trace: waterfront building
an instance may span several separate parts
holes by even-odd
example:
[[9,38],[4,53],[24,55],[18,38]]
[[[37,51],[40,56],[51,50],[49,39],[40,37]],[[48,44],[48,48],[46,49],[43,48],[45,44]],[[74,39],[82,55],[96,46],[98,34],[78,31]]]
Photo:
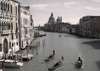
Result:
[[70,28],[70,33],[73,34],[79,35],[80,31],[80,29],[79,24],[74,24],[76,25],[71,25]]
[[28,6],[21,6],[20,11],[20,21],[21,27],[20,25],[21,31],[21,48],[23,49],[28,45],[31,43],[34,33],[33,32],[33,25],[34,27],[33,22],[32,15],[30,13],[30,7]]
[[[31,26],[29,31],[30,33],[30,41],[32,41],[34,38],[34,23],[32,15],[30,15],[30,26]],[[30,42],[30,43],[31,43],[32,42]]]
[[100,27],[99,29],[100,25],[100,16],[85,16],[81,18],[80,21],[80,35],[85,37],[89,37],[100,38]]
[[57,24],[62,23],[62,17],[58,16],[56,20],[56,22]]
[[[19,47],[15,48],[17,47],[14,48],[15,45],[18,45],[19,46],[18,42],[18,38],[20,38],[16,35],[18,35],[18,10],[19,2],[18,2],[15,0],[0,0],[0,56],[1,58],[3,54],[8,54],[9,53],[9,49],[17,49],[13,51],[15,52],[19,50]],[[16,39],[16,44],[15,42]]]
[[52,12],[51,15],[49,18],[48,23],[47,22],[44,26],[44,30],[50,32],[59,32],[63,33],[61,32],[65,33],[69,33],[70,31],[70,24],[68,23],[62,22],[62,17],[58,16],[56,20],[56,22],[54,17]]
[[70,29],[71,25],[70,23],[61,23],[63,24],[62,27],[62,32],[69,33],[70,33]]
[[20,35],[19,30],[19,12],[20,14],[19,10],[20,6],[19,8],[20,3],[16,0],[9,0],[12,6],[11,20],[12,21],[11,26],[11,33],[10,37],[11,47],[13,50],[13,52],[15,52],[19,51],[20,47],[19,46],[19,33]]

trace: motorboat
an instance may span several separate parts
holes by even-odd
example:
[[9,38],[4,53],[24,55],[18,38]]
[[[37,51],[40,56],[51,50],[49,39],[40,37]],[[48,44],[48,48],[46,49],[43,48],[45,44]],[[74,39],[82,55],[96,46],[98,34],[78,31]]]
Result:
[[15,60],[8,59],[4,60],[3,65],[4,67],[9,68],[19,68],[23,66],[23,63],[19,61]]
[[4,58],[0,60],[1,66],[1,67],[10,68],[19,68],[23,66],[23,62],[22,62],[19,60],[17,55],[13,56],[11,56],[13,55],[9,56],[6,58]]
[[44,32],[40,32],[39,36],[42,37],[42,36],[46,36],[46,33]]
[[33,58],[33,54],[28,54],[30,53],[22,55],[22,60],[24,61],[28,61],[32,59]]

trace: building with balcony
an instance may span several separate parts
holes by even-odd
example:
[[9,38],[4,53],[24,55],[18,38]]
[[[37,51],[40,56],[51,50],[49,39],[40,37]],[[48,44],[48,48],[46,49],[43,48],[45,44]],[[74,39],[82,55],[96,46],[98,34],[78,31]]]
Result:
[[12,21],[11,26],[11,33],[10,37],[11,47],[12,47],[14,52],[18,51],[20,49],[19,44],[19,33],[20,35],[19,30],[19,15],[20,11],[19,13],[20,3],[16,0],[9,0],[12,6],[12,10],[11,15],[12,19],[10,20]]
[[28,6],[21,6],[20,11],[20,20],[21,28],[20,26],[21,30],[21,48],[24,49],[28,44],[29,46],[31,42],[34,34],[33,33],[33,25],[34,27],[33,22],[32,15],[30,13],[30,7]]
[[[18,33],[18,10],[19,2],[18,2],[15,0],[0,0],[0,40],[1,38],[0,45],[0,51],[1,49],[0,54],[6,53],[4,54],[8,54],[9,53],[9,49],[13,49],[15,44],[13,41],[14,40],[18,40],[18,35],[17,37]],[[16,47],[17,51],[19,48],[17,49]],[[18,43],[17,44],[19,47]],[[15,49],[14,52],[16,51]]]

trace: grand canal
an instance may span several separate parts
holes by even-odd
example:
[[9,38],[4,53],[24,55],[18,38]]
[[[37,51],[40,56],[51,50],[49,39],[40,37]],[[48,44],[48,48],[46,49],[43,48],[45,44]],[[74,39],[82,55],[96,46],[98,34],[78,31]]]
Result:
[[[80,38],[69,34],[53,33],[47,33],[46,32],[47,36],[41,37],[36,40],[40,42],[40,46],[39,47],[34,49],[33,47],[32,50],[33,55],[34,53],[34,58],[30,61],[29,62],[25,62],[23,67],[19,69],[5,69],[5,71],[48,71],[48,67],[52,66],[54,63],[58,61],[61,57],[62,55],[64,58],[64,64],[63,66],[58,68],[56,71],[100,71],[100,40],[96,39],[92,39]],[[77,59],[78,56],[81,56],[83,58],[84,62],[83,61],[84,65],[84,68],[79,70],[75,68],[73,64]],[[52,50],[55,50],[56,52],[55,58],[48,63],[45,63],[44,60],[47,56],[48,57],[52,52]]]

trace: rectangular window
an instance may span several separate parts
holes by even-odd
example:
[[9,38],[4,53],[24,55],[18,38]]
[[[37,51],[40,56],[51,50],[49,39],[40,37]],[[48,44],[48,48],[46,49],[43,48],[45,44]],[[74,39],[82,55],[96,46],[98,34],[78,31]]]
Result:
[[27,28],[25,28],[25,34],[29,33],[27,32]]
[[23,40],[22,42],[22,48],[23,46]]
[[12,5],[10,5],[11,9],[11,15],[12,13]]
[[2,23],[0,21],[0,32],[2,32]]
[[16,38],[18,38],[18,27],[16,22]]
[[28,21],[25,17],[23,20],[24,25],[25,24],[29,23],[28,22]]
[[11,42],[9,42],[9,48],[11,48]]
[[17,6],[16,8],[15,12],[16,10],[16,16],[17,14]]
[[11,36],[13,41],[14,38],[13,33],[11,33],[12,35]]
[[5,30],[4,21],[2,24],[2,30]]
[[10,23],[8,23],[8,30],[10,30]]
[[11,30],[13,30],[13,23],[11,23]]
[[8,7],[7,6],[8,9],[8,13],[9,11],[9,4],[7,5]]

